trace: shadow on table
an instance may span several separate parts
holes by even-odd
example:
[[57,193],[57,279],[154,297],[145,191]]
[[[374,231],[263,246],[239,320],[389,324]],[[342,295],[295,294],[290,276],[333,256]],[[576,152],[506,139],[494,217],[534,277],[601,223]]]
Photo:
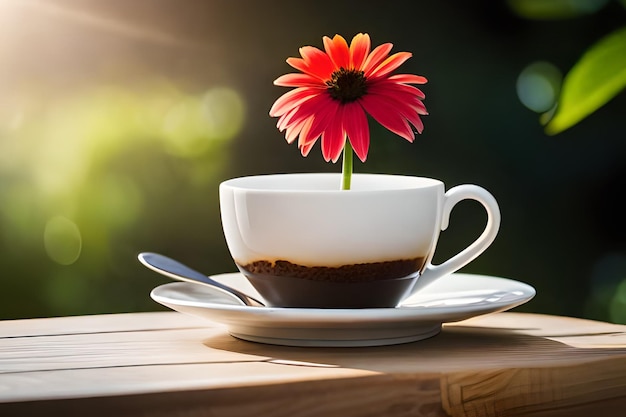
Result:
[[464,325],[444,326],[441,333],[431,338],[416,342],[391,346],[374,347],[328,348],[293,347],[268,345],[239,340],[225,333],[206,339],[203,344],[211,348],[258,356],[263,360],[305,366],[332,366],[383,372],[440,372],[491,368],[513,368],[549,366],[556,366],[574,361],[585,362],[623,354],[626,362],[626,345],[600,345],[589,342],[586,348],[580,340],[599,338],[603,340],[618,335],[622,341],[625,333],[617,331],[587,332],[579,333],[564,331],[554,335],[546,334],[539,336],[532,333],[546,333],[540,329],[529,327],[483,327]]
[[581,325],[569,327],[546,316],[541,316],[541,327],[533,327],[533,316],[507,313],[506,319],[513,326],[503,325],[498,316],[488,321],[487,327],[472,320],[463,323],[445,326],[440,334],[429,339],[396,346],[351,348],[303,348],[265,345],[239,340],[224,333],[203,341],[210,348],[257,356],[259,361],[280,365],[331,368],[344,368],[367,371],[366,377],[381,381],[378,386],[385,386],[392,390],[403,390],[401,396],[407,409],[419,410],[418,415],[449,416],[577,416],[598,415],[615,416],[615,410],[622,410],[626,401],[626,349],[624,327],[602,323],[574,320]]

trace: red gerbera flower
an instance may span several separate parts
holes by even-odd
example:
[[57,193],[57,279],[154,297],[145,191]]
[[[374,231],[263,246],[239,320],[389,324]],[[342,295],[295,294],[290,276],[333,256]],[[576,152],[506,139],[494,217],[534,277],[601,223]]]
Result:
[[298,145],[303,156],[307,155],[320,136],[323,157],[327,161],[337,162],[348,139],[360,161],[366,161],[370,141],[367,113],[387,129],[412,142],[416,132],[421,133],[424,127],[419,115],[426,115],[427,111],[422,101],[425,97],[421,90],[408,84],[423,84],[427,82],[425,77],[408,74],[391,74],[413,54],[407,52],[399,52],[389,56],[393,45],[389,43],[382,44],[370,52],[371,43],[369,35],[360,33],[353,38],[349,47],[344,37],[337,35],[323,38],[325,52],[311,46],[300,47],[301,58],[287,58],[287,64],[302,72],[283,75],[274,81],[275,86],[297,87],[278,98],[270,110],[270,117],[279,117],[277,125],[280,131],[285,131],[286,142],[291,143],[298,137]]

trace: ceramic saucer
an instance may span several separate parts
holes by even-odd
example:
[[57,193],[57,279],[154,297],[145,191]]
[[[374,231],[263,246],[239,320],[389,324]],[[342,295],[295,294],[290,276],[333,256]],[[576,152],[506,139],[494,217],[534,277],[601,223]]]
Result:
[[[435,335],[440,332],[443,323],[454,322],[489,313],[504,311],[529,301],[536,293],[533,287],[515,280],[474,274],[456,273],[439,279],[410,297],[395,308],[353,309],[320,309],[257,307],[245,306],[209,287],[191,283],[178,282],[161,285],[152,290],[151,296],[155,301],[176,311],[210,320],[225,325],[232,336],[249,341],[288,346],[333,346],[337,347],[390,345],[418,341]],[[211,276],[215,279],[256,297],[261,298],[244,276],[238,273]]]

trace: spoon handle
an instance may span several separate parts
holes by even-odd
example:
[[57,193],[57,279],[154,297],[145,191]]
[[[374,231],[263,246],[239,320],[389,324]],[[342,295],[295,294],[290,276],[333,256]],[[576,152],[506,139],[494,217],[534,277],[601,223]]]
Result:
[[235,289],[221,283],[175,260],[161,254],[146,252],[138,254],[138,258],[141,263],[150,269],[164,275],[177,280],[203,284],[215,287],[236,297],[248,306],[265,306],[261,302]]

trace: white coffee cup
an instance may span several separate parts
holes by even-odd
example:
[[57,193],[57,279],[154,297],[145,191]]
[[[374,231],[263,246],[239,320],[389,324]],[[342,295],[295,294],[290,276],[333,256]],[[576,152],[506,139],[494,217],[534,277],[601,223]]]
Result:
[[[494,240],[500,226],[500,213],[495,197],[477,185],[459,185],[446,192],[442,181],[422,177],[370,174],[353,174],[351,190],[340,190],[341,174],[280,174],[243,177],[225,181],[220,186],[220,206],[224,233],[230,253],[237,266],[272,307],[345,308],[395,307],[399,302],[435,280],[458,270],[480,255]],[[440,232],[447,228],[451,210],[460,200],[474,199],[483,205],[487,213],[487,223],[483,232],[473,243],[456,255],[439,265],[431,264]]]

